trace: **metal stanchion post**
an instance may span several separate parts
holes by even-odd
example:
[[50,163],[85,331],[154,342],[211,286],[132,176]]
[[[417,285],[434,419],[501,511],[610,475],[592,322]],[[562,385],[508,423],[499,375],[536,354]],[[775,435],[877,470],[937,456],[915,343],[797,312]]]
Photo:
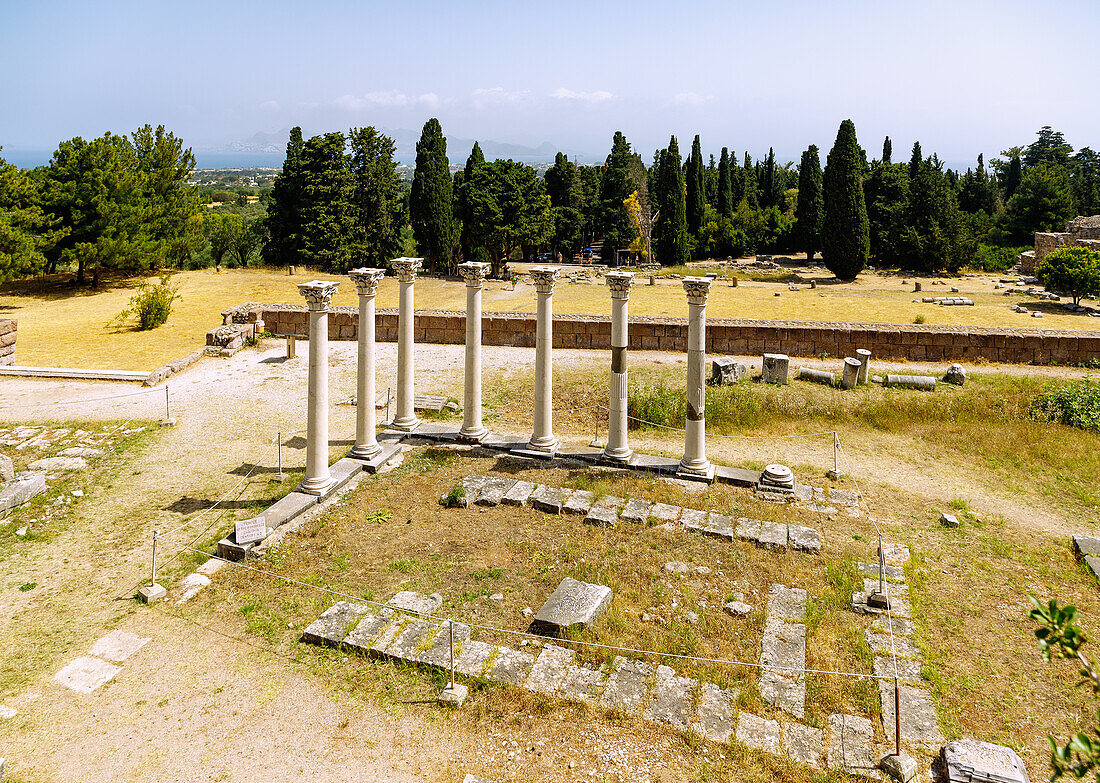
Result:
[[453,629],[454,623],[453,618],[449,621],[449,648],[450,670],[450,688],[453,692],[455,686],[454,675],[453,635]]
[[155,574],[156,570],[156,555],[157,543],[160,531],[155,529],[153,535],[152,555],[151,562],[151,572],[150,587],[156,584]]
[[900,709],[900,696],[898,679],[895,676],[894,685],[895,726],[895,738],[896,752],[897,756],[901,757],[901,732]]
[[165,417],[166,421],[170,419],[170,401],[169,388],[166,384],[165,389],[165,402],[166,410]]
[[287,479],[286,475],[283,470],[282,455],[282,441],[283,439],[281,431],[277,433],[277,450],[278,470],[274,481],[281,483]]

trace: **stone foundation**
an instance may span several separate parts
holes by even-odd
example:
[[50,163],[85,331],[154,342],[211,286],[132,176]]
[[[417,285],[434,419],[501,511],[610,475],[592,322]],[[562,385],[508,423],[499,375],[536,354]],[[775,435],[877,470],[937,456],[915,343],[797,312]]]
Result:
[[1078,217],[1067,223],[1066,232],[1054,233],[1035,233],[1034,238],[1034,252],[1019,255],[1020,271],[1024,274],[1034,274],[1036,268],[1048,254],[1062,247],[1081,246],[1100,251],[1100,216],[1089,217]]
[[17,331],[17,321],[10,319],[0,319],[0,366],[13,365],[15,361],[14,355]]
[[[1100,358],[1100,331],[1053,330],[902,324],[862,324],[725,319],[707,321],[706,349],[711,354],[757,355],[776,353],[798,356],[854,356],[857,349],[869,349],[877,358],[922,361],[973,361],[981,359],[994,363],[1073,364]],[[248,303],[224,312],[225,323],[262,321],[270,334],[306,336],[309,318],[304,306]],[[554,348],[610,349],[611,321],[610,316],[554,315]],[[686,351],[687,319],[652,317],[630,319],[629,336],[631,350]],[[482,320],[483,345],[534,347],[536,320],[532,313],[486,313]],[[466,318],[462,312],[422,310],[415,317],[416,343],[464,344]],[[357,308],[335,307],[329,318],[329,340],[357,340]],[[397,342],[397,310],[380,308],[376,315],[376,338],[382,342]]]

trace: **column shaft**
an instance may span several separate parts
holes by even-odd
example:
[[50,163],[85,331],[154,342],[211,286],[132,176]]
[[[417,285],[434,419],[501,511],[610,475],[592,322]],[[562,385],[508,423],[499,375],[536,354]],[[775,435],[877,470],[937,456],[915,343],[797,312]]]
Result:
[[482,327],[482,287],[489,265],[477,262],[468,262],[459,265],[459,272],[466,281],[467,289],[464,384],[463,423],[459,434],[462,439],[470,441],[480,441],[487,433],[482,421],[482,361],[481,357]]
[[616,271],[608,273],[606,278],[612,294],[611,351],[611,366],[609,388],[608,442],[602,456],[606,459],[621,462],[627,461],[633,455],[628,443],[628,369],[627,364],[628,338],[628,296],[634,277],[633,273]]
[[683,282],[688,294],[688,352],[686,390],[686,401],[687,407],[685,433],[685,453],[679,467],[682,472],[705,476],[709,475],[713,469],[706,456],[705,445],[705,404],[706,400],[705,383],[705,314],[706,296],[710,286],[709,279],[685,278]]
[[356,441],[350,456],[368,458],[377,454],[382,449],[376,438],[375,385],[375,294],[366,295],[360,294],[359,301],[356,432]]
[[297,489],[308,494],[323,495],[333,484],[328,462],[329,431],[328,426],[328,311],[332,295],[337,291],[337,284],[325,281],[315,281],[299,285],[299,292],[307,298],[310,320],[307,413],[306,456],[306,470],[304,479]]
[[399,298],[398,355],[398,383],[396,416],[392,425],[397,429],[411,431],[420,423],[414,411],[414,280],[401,280]]

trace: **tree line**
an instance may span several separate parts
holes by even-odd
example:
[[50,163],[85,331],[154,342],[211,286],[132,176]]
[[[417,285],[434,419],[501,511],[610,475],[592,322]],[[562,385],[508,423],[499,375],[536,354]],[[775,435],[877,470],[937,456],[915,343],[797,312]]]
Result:
[[292,131],[283,168],[259,204],[236,198],[213,209],[203,203],[206,191],[189,185],[195,157],[172,132],[146,125],[131,134],[62,141],[48,165],[25,171],[0,161],[0,280],[68,269],[96,284],[102,271],[249,263],[254,257],[269,265],[306,264],[337,273],[356,266],[381,266],[396,255],[421,254],[431,274],[448,274],[463,260],[485,260],[499,276],[510,258],[532,258],[544,252],[569,261],[585,248],[597,248],[608,263],[625,253],[636,259],[674,266],[695,258],[736,257],[759,252],[806,252],[846,279],[869,263],[921,272],[954,271],[964,265],[1004,269],[1035,231],[1059,230],[1074,215],[1100,212],[1100,157],[1087,147],[1075,152],[1060,133],[1044,126],[1030,145],[1009,148],[987,168],[983,158],[961,175],[915,144],[907,161],[895,162],[889,136],[877,158],[868,159],[850,120],[843,122],[823,164],[818,146],[808,146],[797,163],[779,163],[772,149],[759,161],[726,147],[705,158],[698,135],[684,156],[675,136],[646,163],[621,131],[616,133],[601,165],[579,165],[561,153],[541,178],[531,166],[511,160],[486,161],[476,142],[464,165],[451,172],[442,125],[433,117],[422,129],[411,188],[397,174],[394,141],[370,126],[304,138],[299,127]]

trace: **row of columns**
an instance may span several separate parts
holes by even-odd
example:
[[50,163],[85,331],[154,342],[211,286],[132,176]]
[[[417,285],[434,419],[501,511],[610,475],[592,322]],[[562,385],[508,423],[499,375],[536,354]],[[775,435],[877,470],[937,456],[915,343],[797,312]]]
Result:
[[[306,472],[299,491],[323,496],[333,482],[328,466],[328,325],[327,316],[339,284],[328,280],[299,284],[299,291],[306,299],[310,316]],[[678,469],[683,473],[711,479],[715,470],[705,455],[705,308],[712,280],[689,276],[682,281],[688,298],[688,351],[686,401],[685,452]],[[601,457],[611,463],[627,463],[634,454],[628,444],[628,304],[635,273],[615,270],[606,274],[612,305],[608,440]],[[368,460],[382,451],[375,434],[375,298],[383,270],[362,268],[347,273],[357,287],[359,307],[356,437],[350,456]],[[559,445],[554,435],[552,402],[553,290],[559,269],[537,266],[529,273],[537,293],[536,329],[535,392],[532,434],[525,449],[552,455]],[[466,262],[457,267],[467,287],[463,417],[459,439],[476,443],[488,434],[482,422],[481,353],[482,291],[489,268],[488,263]],[[423,259],[401,257],[390,262],[399,282],[397,409],[391,427],[408,433],[420,426],[414,410],[414,284]]]

